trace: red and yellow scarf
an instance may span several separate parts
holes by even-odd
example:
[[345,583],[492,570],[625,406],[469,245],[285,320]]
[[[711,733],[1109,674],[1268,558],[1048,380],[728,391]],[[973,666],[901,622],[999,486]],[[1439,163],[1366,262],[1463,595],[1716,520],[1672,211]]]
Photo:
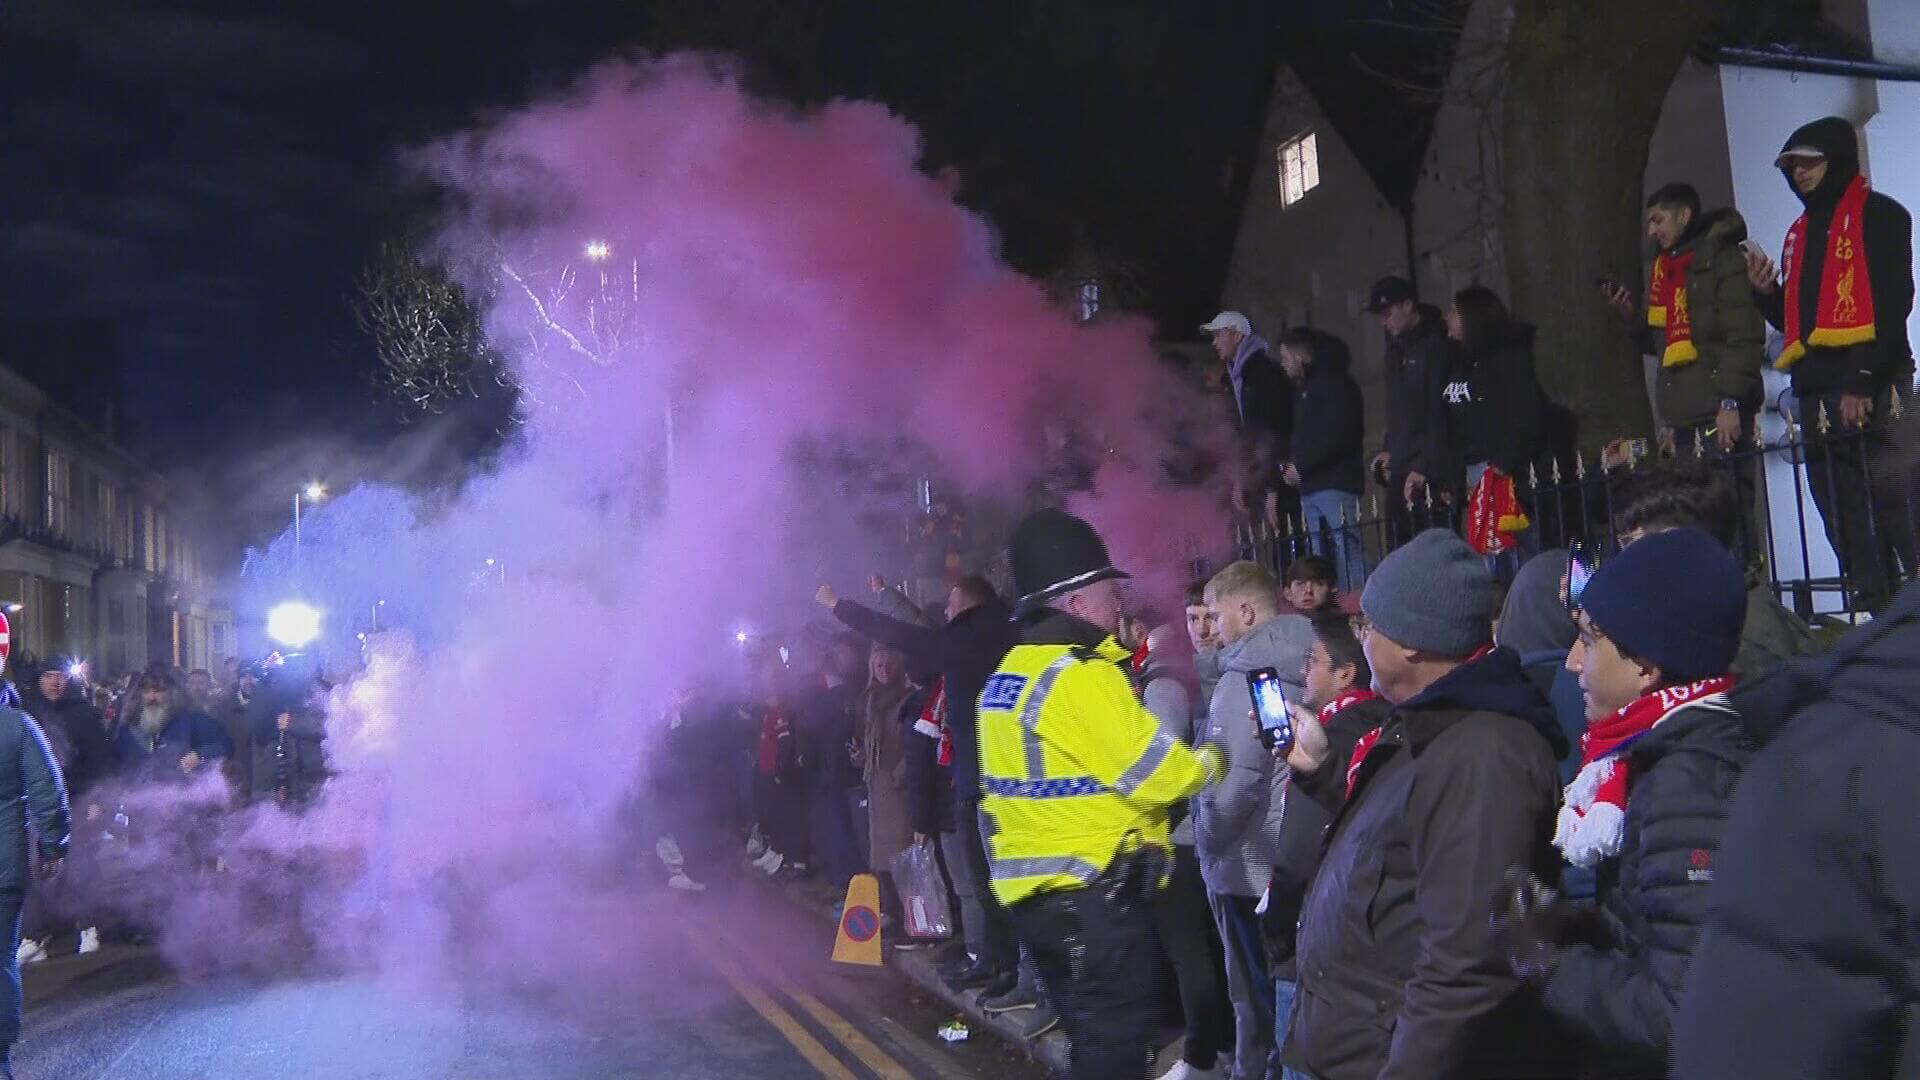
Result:
[[1515,546],[1517,535],[1530,527],[1530,520],[1518,498],[1516,485],[1513,479],[1496,468],[1487,467],[1468,499],[1467,538],[1471,546],[1482,555],[1499,554]]
[[1815,325],[1808,334],[1802,324],[1800,297],[1805,260],[1800,256],[1806,246],[1807,216],[1804,212],[1790,228],[1781,259],[1786,281],[1784,303],[1786,347],[1775,362],[1776,370],[1788,370],[1803,357],[1809,347],[1840,347],[1874,341],[1877,335],[1872,291],[1864,269],[1866,255],[1864,210],[1870,189],[1864,177],[1856,176],[1848,183],[1834,209],[1826,239],[1828,248],[1820,276]]
[[1725,694],[1736,682],[1730,675],[1659,690],[1640,698],[1591,726],[1582,737],[1582,768],[1566,789],[1554,841],[1569,863],[1588,868],[1621,851],[1630,776],[1630,759],[1626,753],[1631,744],[1682,709],[1709,704],[1729,709]]
[[1683,254],[1675,255],[1662,252],[1656,257],[1648,290],[1648,326],[1665,329],[1665,346],[1661,361],[1663,367],[1678,367],[1694,361],[1699,357],[1693,338],[1688,283],[1695,252],[1690,250]]

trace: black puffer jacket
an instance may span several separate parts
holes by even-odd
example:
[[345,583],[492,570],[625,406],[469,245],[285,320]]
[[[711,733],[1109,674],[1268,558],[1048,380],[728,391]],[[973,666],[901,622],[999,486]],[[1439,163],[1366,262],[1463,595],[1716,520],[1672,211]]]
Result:
[[1451,452],[1444,394],[1451,373],[1450,346],[1441,312],[1428,305],[1420,306],[1420,321],[1404,335],[1388,337],[1385,358],[1386,388],[1386,421],[1385,450],[1391,455],[1390,470],[1396,479],[1416,471],[1427,477],[1431,485],[1444,486],[1455,455]]
[[1920,846],[1913,834],[1920,816],[1920,604],[1920,584],[1908,584],[1881,617],[1847,635],[1827,657],[1793,661],[1735,695],[1735,701],[1764,747],[1749,765],[1730,807],[1707,922],[1698,942],[1675,1027],[1673,1076],[1694,1080],[1816,1076],[1826,1080],[1920,1076]]
[[[1899,203],[1881,192],[1871,192],[1866,201],[1862,224],[1876,332],[1875,341],[1850,346],[1813,347],[1790,369],[1793,392],[1801,399],[1843,392],[1869,396],[1893,382],[1911,382],[1914,365],[1906,324],[1915,298],[1911,213]],[[1789,186],[1806,207],[1807,223],[1804,264],[1801,270],[1801,329],[1810,334],[1816,323],[1820,276],[1830,247],[1828,233],[1835,207],[1849,182],[1860,173],[1858,137],[1851,123],[1840,117],[1827,117],[1803,126],[1787,139],[1781,150],[1808,144],[1824,151],[1830,168],[1812,195],[1802,195],[1793,185],[1790,171],[1782,169]],[[1758,300],[1769,322],[1784,330],[1785,286]]]
[[1363,735],[1384,723],[1392,707],[1383,699],[1376,697],[1347,707],[1322,720],[1331,751],[1327,764],[1311,776],[1295,774],[1289,779],[1278,844],[1262,926],[1270,972],[1277,978],[1296,979],[1295,961],[1298,925],[1307,890],[1319,866],[1327,829],[1344,798],[1347,768],[1354,746]]
[[1312,331],[1312,360],[1296,389],[1293,410],[1292,462],[1298,471],[1302,495],[1331,490],[1359,495],[1365,489],[1363,457],[1364,423],[1364,402],[1362,393],[1350,370],[1351,354],[1345,342],[1330,334]]
[[852,630],[900,649],[908,655],[910,668],[937,670],[945,680],[949,701],[949,722],[954,742],[954,787],[961,797],[979,801],[979,755],[977,725],[977,701],[987,679],[994,673],[1017,639],[1008,608],[997,600],[974,607],[940,628],[924,628],[888,617],[849,600],[839,601],[833,615]]
[[1628,799],[1621,853],[1596,867],[1598,905],[1583,912],[1579,941],[1560,950],[1557,966],[1542,995],[1548,1010],[1584,1042],[1579,1054],[1581,1077],[1657,1080],[1666,1076],[1673,1018],[1701,924],[1705,921],[1726,811],[1751,749],[1742,720],[1723,699],[1708,698],[1675,712],[1631,746]]
[[1507,959],[1490,930],[1488,913],[1508,866],[1527,866],[1548,881],[1558,878],[1559,854],[1551,843],[1560,792],[1556,763],[1566,742],[1550,709],[1509,649],[1499,649],[1450,673],[1417,697],[1394,708],[1372,750],[1352,770],[1354,788],[1334,820],[1326,852],[1305,901],[1297,942],[1298,1000],[1282,1060],[1323,1080],[1540,1080],[1564,1074],[1535,995],[1519,993]]

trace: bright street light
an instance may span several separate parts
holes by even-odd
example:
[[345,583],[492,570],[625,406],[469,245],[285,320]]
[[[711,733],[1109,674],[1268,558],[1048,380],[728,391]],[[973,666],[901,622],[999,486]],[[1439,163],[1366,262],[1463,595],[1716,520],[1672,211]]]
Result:
[[596,262],[603,261],[611,256],[611,247],[605,240],[593,240],[586,243],[584,250],[585,258]]
[[743,645],[749,640],[749,636],[746,631],[742,630],[736,633],[735,638],[736,642]]
[[17,602],[12,602],[5,605],[5,611],[10,614],[16,614],[25,610],[25,605]]
[[300,601],[289,601],[277,605],[268,612],[266,628],[269,636],[279,643],[292,649],[302,649],[320,636],[322,631],[322,614],[317,608]]
[[309,502],[316,503],[323,500],[327,494],[327,490],[324,484],[316,480],[308,483],[304,489],[305,496]]

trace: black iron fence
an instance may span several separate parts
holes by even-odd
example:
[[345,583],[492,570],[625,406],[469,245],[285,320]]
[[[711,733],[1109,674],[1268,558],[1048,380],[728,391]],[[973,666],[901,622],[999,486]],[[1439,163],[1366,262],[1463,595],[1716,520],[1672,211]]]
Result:
[[[1900,423],[1901,399],[1892,395],[1870,425],[1846,427],[1823,407],[1816,408],[1809,430],[1789,420],[1768,440],[1749,424],[1745,441],[1723,451],[1713,431],[1686,432],[1664,447],[1624,441],[1612,444],[1597,462],[1583,456],[1530,468],[1527,476],[1514,478],[1518,499],[1530,522],[1509,551],[1489,556],[1490,567],[1507,579],[1532,553],[1582,542],[1610,554],[1620,545],[1621,512],[1647,485],[1641,474],[1653,469],[1687,474],[1694,485],[1715,474],[1724,476],[1740,506],[1736,548],[1753,575],[1767,583],[1784,604],[1810,622],[1843,620],[1878,609],[1913,572],[1920,510],[1916,506],[1914,473],[1893,445],[1892,433]],[[1337,561],[1358,557],[1360,571],[1343,570],[1346,581],[1357,584],[1382,558],[1418,532],[1430,528],[1461,529],[1466,498],[1427,489],[1410,500],[1392,500],[1378,491],[1354,502],[1337,520],[1322,520],[1311,530],[1296,513],[1234,526],[1233,557],[1260,561],[1278,574],[1310,551]]]

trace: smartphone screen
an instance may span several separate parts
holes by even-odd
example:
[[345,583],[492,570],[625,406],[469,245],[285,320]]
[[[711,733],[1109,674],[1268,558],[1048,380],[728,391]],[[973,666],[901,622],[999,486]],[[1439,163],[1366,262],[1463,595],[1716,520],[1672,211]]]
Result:
[[1575,542],[1570,553],[1566,606],[1570,612],[1579,612],[1584,591],[1597,569],[1597,556],[1585,542]]
[[1258,719],[1261,743],[1268,749],[1292,747],[1294,736],[1282,682],[1276,669],[1268,667],[1248,672],[1249,689]]

